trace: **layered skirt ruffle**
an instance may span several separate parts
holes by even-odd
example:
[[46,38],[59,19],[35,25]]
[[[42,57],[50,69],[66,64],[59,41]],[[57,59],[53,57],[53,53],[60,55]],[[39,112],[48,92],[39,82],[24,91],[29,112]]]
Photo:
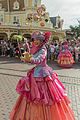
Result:
[[10,115],[10,120],[75,120],[74,118],[74,114],[70,107],[69,108],[68,103],[67,105],[64,99],[63,99],[58,103],[53,104],[55,105],[50,106],[42,104],[36,104],[32,102],[28,103],[27,102],[26,97],[20,96],[17,101],[16,104],[13,109]]
[[33,74],[34,72],[34,68],[28,72],[26,77],[21,78],[17,85],[16,90],[20,95],[11,113],[10,114],[10,120],[75,120],[74,117],[73,112],[69,106],[70,101],[69,100],[65,92],[65,88],[61,82],[60,82],[56,73],[53,73],[52,76],[48,76],[44,78],[34,78]]
[[70,51],[65,51],[67,52],[60,52],[59,56],[58,57],[58,62],[59,66],[66,67],[72,67],[73,63],[74,65],[74,60],[72,55]]

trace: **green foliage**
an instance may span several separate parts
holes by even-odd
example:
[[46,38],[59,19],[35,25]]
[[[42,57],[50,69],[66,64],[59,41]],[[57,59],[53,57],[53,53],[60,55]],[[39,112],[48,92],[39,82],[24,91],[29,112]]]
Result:
[[80,24],[77,26],[71,26],[73,25],[70,26],[71,32],[73,32],[75,37],[78,38],[80,35]]
[[19,41],[18,42],[23,40],[23,36],[21,35],[13,35],[12,39]]

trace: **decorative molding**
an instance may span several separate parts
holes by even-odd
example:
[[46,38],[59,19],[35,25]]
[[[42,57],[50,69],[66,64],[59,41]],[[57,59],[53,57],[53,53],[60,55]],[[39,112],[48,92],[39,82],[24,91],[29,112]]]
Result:
[[13,10],[19,10],[20,6],[19,2],[16,0],[13,4]]

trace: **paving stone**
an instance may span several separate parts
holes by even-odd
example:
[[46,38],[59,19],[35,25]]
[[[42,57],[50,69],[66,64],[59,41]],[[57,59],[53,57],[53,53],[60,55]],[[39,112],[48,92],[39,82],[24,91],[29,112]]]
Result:
[[[32,65],[22,63],[18,60],[12,59],[0,58],[0,120],[9,120],[9,114],[14,104],[15,103],[18,96],[18,95],[15,90],[16,86],[16,85],[18,81],[21,77],[22,76],[26,75],[27,70],[33,67]],[[74,112],[76,120],[80,120],[80,69],[79,65],[75,65],[73,68],[69,69],[63,69],[57,66],[57,64],[52,63],[50,64],[49,62],[49,65],[53,67],[54,72],[57,72],[59,76],[59,79],[62,81],[66,88],[66,92],[67,92],[69,99],[70,97],[71,102],[70,106],[71,106]]]

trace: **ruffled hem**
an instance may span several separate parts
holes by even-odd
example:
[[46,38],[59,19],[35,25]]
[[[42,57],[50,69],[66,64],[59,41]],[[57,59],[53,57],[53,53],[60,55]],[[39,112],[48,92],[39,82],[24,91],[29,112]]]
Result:
[[59,64],[60,67],[66,68],[70,68],[74,65],[72,64]]
[[73,67],[71,66],[75,63],[73,59],[72,58],[70,59],[69,57],[69,61],[68,59],[67,61],[65,57],[64,60],[60,59],[58,59],[58,62],[59,66],[64,67]]
[[72,66],[75,62],[73,58],[71,53],[70,52],[68,53],[60,53],[58,57],[58,62],[59,66],[68,68],[71,67],[72,67]]
[[51,105],[56,102],[60,102],[63,98],[64,96],[65,98],[65,102],[67,98],[67,102],[69,102],[69,101],[65,92],[65,88],[61,82],[60,82],[56,73],[53,73],[52,76],[48,76],[44,78],[34,78],[33,73],[34,73],[34,69],[30,70],[32,71],[29,71],[27,76],[26,76],[21,79],[20,80],[17,85],[16,90],[18,93],[26,97],[27,101],[28,102],[39,103],[43,104],[43,103],[47,105]]
[[73,111],[71,109],[68,104],[67,105],[64,99],[64,98],[58,103],[53,104],[52,106],[48,106],[43,104],[38,103],[40,104],[35,104],[31,102],[29,103],[27,103],[26,97],[20,96],[19,97],[13,109],[10,114],[10,120],[75,120]]

